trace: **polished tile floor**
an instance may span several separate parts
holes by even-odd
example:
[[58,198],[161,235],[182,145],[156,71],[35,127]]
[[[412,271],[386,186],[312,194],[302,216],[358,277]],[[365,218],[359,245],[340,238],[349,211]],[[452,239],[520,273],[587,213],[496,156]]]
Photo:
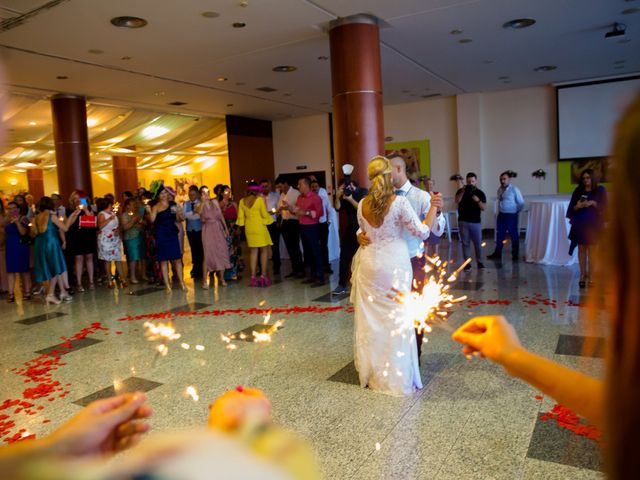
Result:
[[[3,427],[4,440],[22,430],[43,436],[93,399],[132,389],[145,389],[156,412],[151,425],[158,431],[204,424],[210,399],[239,384],[262,388],[273,401],[275,420],[307,437],[316,450],[327,479],[528,479],[603,478],[597,443],[539,417],[555,405],[552,399],[539,397],[539,392],[507,376],[502,369],[479,359],[467,360],[449,338],[452,330],[474,314],[504,313],[515,326],[525,346],[558,361],[596,375],[603,374],[602,339],[606,335],[603,318],[588,319],[577,283],[576,269],[507,263],[486,262],[487,270],[466,272],[454,287],[470,298],[452,313],[446,325],[435,329],[423,351],[422,373],[425,389],[407,399],[390,397],[360,388],[353,366],[352,330],[353,322],[347,296],[329,296],[330,287],[310,288],[297,281],[283,280],[266,289],[248,288],[246,279],[229,287],[206,291],[190,283],[188,292],[166,292],[143,285],[112,291],[104,289],[75,295],[72,303],[46,307],[41,300],[0,305],[3,339],[0,354],[0,401],[21,399],[28,388],[27,403],[0,410],[16,427]],[[182,338],[170,343],[168,355],[156,358],[155,344],[144,337],[143,319],[135,316],[174,311],[176,328]],[[226,350],[220,333],[237,332],[263,322],[262,308],[275,308],[271,321],[285,319],[284,328],[273,335],[272,343],[237,342],[237,350]],[[60,358],[48,378],[23,368],[25,363],[51,351]],[[187,386],[195,386],[201,398],[197,403],[184,394]],[[447,254],[453,259],[460,255],[455,242]],[[40,357],[36,366],[53,367]]]

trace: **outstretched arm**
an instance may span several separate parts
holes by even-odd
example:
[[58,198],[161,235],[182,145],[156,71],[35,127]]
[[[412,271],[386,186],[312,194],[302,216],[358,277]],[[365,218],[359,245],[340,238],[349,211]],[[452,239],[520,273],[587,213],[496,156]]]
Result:
[[589,419],[594,424],[602,426],[604,422],[604,402],[605,392],[603,382],[554,362],[531,352],[522,347],[513,326],[502,316],[482,316],[471,319],[459,328],[452,336],[454,340],[464,344],[463,353],[470,354],[477,352],[482,356],[503,366],[509,374],[522,380],[555,399],[560,403]]

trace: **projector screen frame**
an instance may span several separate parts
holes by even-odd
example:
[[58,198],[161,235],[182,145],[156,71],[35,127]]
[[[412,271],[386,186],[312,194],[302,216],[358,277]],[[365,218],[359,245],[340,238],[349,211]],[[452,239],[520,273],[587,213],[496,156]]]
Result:
[[640,79],[640,74],[632,74],[632,75],[588,81],[580,81],[573,83],[568,83],[559,85],[555,85],[556,115],[556,159],[558,163],[571,162],[588,157],[581,157],[561,158],[560,153],[560,119],[559,96],[558,94],[559,90],[563,89],[587,86],[599,84],[611,83],[615,83],[623,81],[634,80]]

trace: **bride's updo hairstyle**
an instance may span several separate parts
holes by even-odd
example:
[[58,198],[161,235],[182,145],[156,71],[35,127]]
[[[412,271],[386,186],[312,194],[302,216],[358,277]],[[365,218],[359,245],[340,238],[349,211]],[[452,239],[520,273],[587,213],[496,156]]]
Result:
[[388,209],[389,202],[395,191],[392,181],[392,175],[391,177],[392,168],[389,160],[383,156],[375,156],[370,162],[368,166],[368,177],[371,183],[368,194],[368,200],[371,213],[377,224],[381,224]]

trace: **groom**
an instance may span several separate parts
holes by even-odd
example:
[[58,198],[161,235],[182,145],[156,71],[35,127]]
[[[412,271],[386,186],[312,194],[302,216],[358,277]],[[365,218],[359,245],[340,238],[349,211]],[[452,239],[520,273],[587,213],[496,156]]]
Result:
[[[388,157],[392,167],[392,178],[393,184],[396,189],[396,195],[405,196],[421,221],[425,219],[430,208],[431,198],[429,193],[411,184],[407,176],[405,159],[398,154],[393,154]],[[426,258],[424,254],[424,241],[406,232],[405,238],[408,248],[413,272],[412,291],[421,291],[426,278],[426,273],[424,269],[426,262]],[[433,224],[429,226],[434,235],[439,237],[443,234],[445,227],[445,217],[438,212]],[[423,340],[423,333],[416,330],[416,341],[419,360],[421,353],[421,348]],[[361,246],[367,246],[370,242],[365,233],[358,233],[358,241]]]

